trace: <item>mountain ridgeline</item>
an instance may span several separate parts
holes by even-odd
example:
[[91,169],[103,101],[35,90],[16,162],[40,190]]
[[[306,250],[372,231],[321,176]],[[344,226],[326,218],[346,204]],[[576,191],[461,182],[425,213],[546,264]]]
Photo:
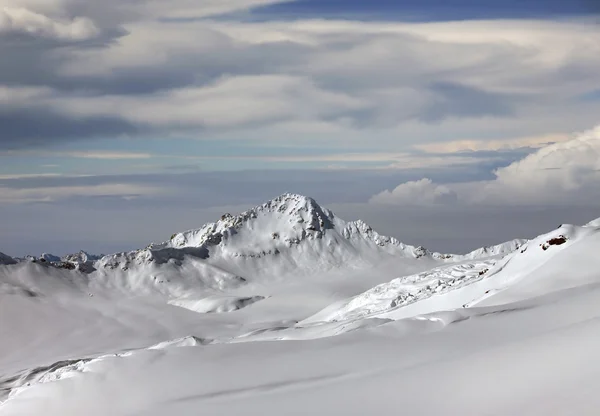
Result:
[[343,221],[311,198],[295,194],[285,194],[238,215],[224,214],[217,222],[206,224],[200,228],[173,234],[169,240],[161,243],[153,243],[142,249],[103,256],[94,256],[82,251],[76,254],[59,258],[48,253],[36,258],[14,259],[5,255],[0,255],[0,264],[32,263],[89,274],[94,273],[104,276],[117,274],[124,280],[126,275],[152,276],[153,281],[167,283],[171,280],[186,280],[190,285],[197,284],[222,289],[244,283],[248,277],[265,276],[314,274],[343,266],[368,266],[398,256],[417,259],[426,258],[437,261],[453,261],[507,253],[519,247],[525,241],[516,240],[493,247],[483,248],[463,256],[435,253],[424,248],[407,245],[394,238],[381,235],[362,221]]

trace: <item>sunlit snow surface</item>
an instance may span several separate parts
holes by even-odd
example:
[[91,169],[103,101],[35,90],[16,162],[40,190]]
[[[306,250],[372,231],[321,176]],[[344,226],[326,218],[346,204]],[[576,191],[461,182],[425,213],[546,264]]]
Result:
[[582,227],[566,225],[530,241],[517,240],[461,256],[433,253],[378,234],[361,221],[346,223],[310,199],[295,195],[285,195],[238,216],[224,215],[221,220],[138,251],[96,258],[84,252],[61,260],[49,254],[19,261],[0,254],[0,415],[211,415],[400,414],[417,415],[596,414],[600,404],[600,364],[596,358],[600,335],[600,219]]

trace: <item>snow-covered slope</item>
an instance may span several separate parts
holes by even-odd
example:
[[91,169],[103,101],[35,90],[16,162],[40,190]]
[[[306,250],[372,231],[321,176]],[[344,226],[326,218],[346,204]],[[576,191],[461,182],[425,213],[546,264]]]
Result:
[[589,227],[600,227],[600,218],[597,219],[590,222],[585,226]]
[[346,301],[331,306],[303,322],[305,324],[323,321],[338,321],[360,319],[418,302],[433,296],[438,296],[483,279],[488,271],[496,262],[492,260],[487,260],[442,267],[416,274],[395,279],[388,283],[384,283]]
[[473,260],[509,254],[515,251],[525,244],[528,241],[524,239],[516,239],[500,244],[492,246],[488,246],[477,249],[465,255],[453,256],[454,260]]
[[[38,415],[291,414],[365,414],[402,412],[408,414],[583,414],[600,406],[597,394],[600,367],[593,358],[598,346],[600,287],[600,220],[582,227],[566,225],[530,241],[515,240],[462,255],[441,255],[379,235],[362,221],[344,222],[309,198],[288,194],[236,216],[224,215],[218,222],[172,236],[168,241],[135,251],[96,258],[84,252],[58,259],[48,254],[18,262],[7,256],[0,256],[0,381],[0,415]],[[552,396],[552,406],[543,405]]]
[[225,214],[217,222],[207,224],[198,229],[175,234],[166,242],[148,245],[145,249],[99,257],[82,252],[58,258],[50,254],[25,259],[0,272],[6,293],[25,290],[40,296],[53,296],[58,293],[73,293],[78,296],[131,296],[156,297],[158,301],[204,313],[236,311],[263,299],[254,309],[258,308],[266,319],[297,319],[304,318],[293,303],[282,301],[289,298],[304,297],[310,302],[303,302],[307,311],[314,303],[323,306],[332,301],[355,294],[395,276],[419,272],[444,263],[454,261],[453,256],[431,253],[423,248],[406,245],[394,238],[382,236],[362,221],[345,222],[310,198],[293,194],[286,194],[238,215]]
[[[467,263],[440,267],[414,275],[401,277],[380,285],[348,300],[331,305],[304,322],[352,320],[368,317],[403,317],[446,309],[470,307],[480,304],[502,304],[535,297],[556,291],[594,283],[600,283],[600,255],[600,227],[593,222],[585,226],[562,225],[558,229],[527,242],[516,240],[494,248],[477,250],[476,254],[503,252],[502,247],[508,247],[510,253],[502,258],[471,261]],[[468,259],[469,255],[462,257]]]

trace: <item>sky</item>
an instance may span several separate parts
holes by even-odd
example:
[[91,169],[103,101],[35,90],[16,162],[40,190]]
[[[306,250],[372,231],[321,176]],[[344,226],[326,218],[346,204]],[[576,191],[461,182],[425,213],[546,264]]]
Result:
[[600,119],[600,6],[595,0],[479,0],[360,0],[105,0],[0,0],[0,252],[16,255],[46,251],[62,254],[82,249],[104,253],[137,248],[218,218],[224,210],[241,211],[287,191],[312,196],[347,220],[363,218],[381,233],[440,251],[463,251],[517,237],[532,237],[564,222],[586,222],[599,217]]

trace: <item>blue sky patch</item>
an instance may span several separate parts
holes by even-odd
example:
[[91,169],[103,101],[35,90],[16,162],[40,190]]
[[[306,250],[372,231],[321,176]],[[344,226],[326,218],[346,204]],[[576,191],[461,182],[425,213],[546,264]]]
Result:
[[301,18],[349,18],[369,20],[434,21],[482,19],[529,18],[541,18],[556,17],[568,15],[587,15],[599,12],[599,6],[595,4],[593,0],[578,0],[574,1],[554,0],[398,0],[298,0],[270,5],[254,9],[252,13],[252,17],[268,19],[271,17],[296,19]]

